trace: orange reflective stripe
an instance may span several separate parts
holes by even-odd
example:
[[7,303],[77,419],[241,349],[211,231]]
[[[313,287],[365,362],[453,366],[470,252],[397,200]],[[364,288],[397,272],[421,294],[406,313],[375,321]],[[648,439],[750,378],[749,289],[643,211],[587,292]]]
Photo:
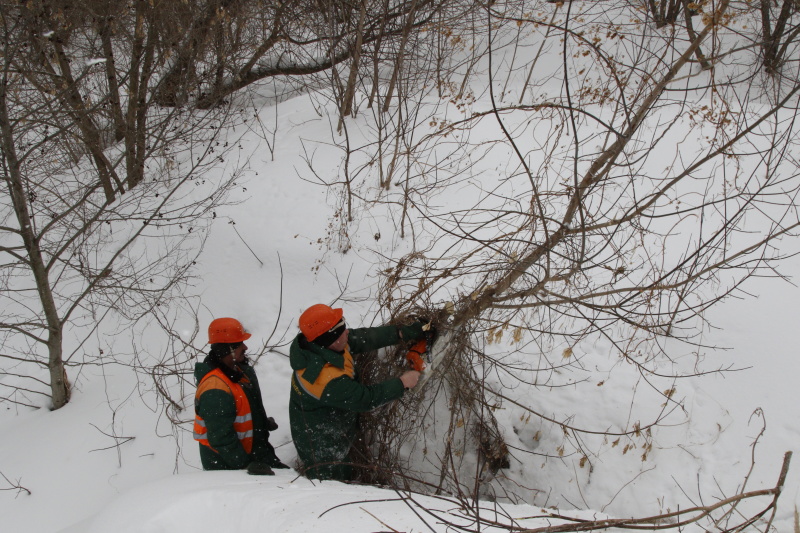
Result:
[[216,374],[212,371],[203,378],[198,386],[196,393],[196,398],[199,398],[204,393],[209,390],[222,390],[230,394],[231,392],[231,387],[226,382],[226,376]]
[[193,434],[194,439],[210,447],[210,446],[205,436],[207,433],[207,429],[204,421],[196,414],[194,425]]
[[349,350],[349,345],[344,350],[344,368],[340,368],[328,363],[324,366],[316,380],[312,383],[304,378],[305,369],[295,371],[295,379],[298,385],[307,393],[317,399],[320,399],[325,388],[329,382],[341,376],[346,375],[352,379],[355,377],[355,373],[352,356]]
[[[243,389],[240,385],[230,380],[219,368],[213,370],[204,376],[198,386],[196,394],[196,404],[200,399],[201,395],[210,390],[223,390],[233,396],[236,409],[236,415],[233,426],[238,438],[246,453],[251,453],[253,444],[253,428],[252,414],[249,402]],[[204,420],[196,413],[194,428],[194,439],[213,450],[207,439],[207,428]]]

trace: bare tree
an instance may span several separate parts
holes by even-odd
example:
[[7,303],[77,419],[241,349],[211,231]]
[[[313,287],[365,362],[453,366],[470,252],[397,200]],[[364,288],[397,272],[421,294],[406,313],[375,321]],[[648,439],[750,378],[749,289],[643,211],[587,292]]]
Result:
[[[380,65],[391,65],[392,71],[384,106],[391,102],[397,80],[410,56],[415,55],[414,46],[420,34],[439,25],[454,24],[479,6],[476,2],[446,2],[431,0],[391,2],[376,0],[353,4],[339,1],[293,0],[266,5],[256,2],[220,0],[195,8],[181,20],[183,34],[175,48],[175,56],[159,85],[158,101],[165,105],[180,105],[193,102],[204,108],[217,104],[243,88],[266,78],[329,74],[341,105],[342,116],[351,115],[355,86],[362,76],[376,77]],[[347,79],[340,79],[337,68],[349,62]],[[204,71],[216,72],[216,76],[202,80],[195,74]],[[372,57],[371,66],[363,61],[364,56]]]
[[195,180],[225,155],[216,137],[226,119],[226,109],[200,113],[154,107],[152,79],[156,68],[166,60],[167,50],[158,46],[164,13],[149,2],[136,2],[132,9],[109,2],[3,2],[0,17],[3,45],[0,87],[0,140],[5,193],[2,197],[3,275],[0,357],[4,400],[35,406],[46,396],[55,410],[69,401],[70,389],[66,367],[82,363],[83,344],[110,311],[132,320],[147,312],[184,280],[191,266],[196,242],[236,173],[201,191]]
[[[319,72],[327,76],[343,117],[356,113],[355,93],[386,65],[393,65],[394,79],[384,105],[412,78],[403,70],[416,59],[417,30],[436,20],[446,23],[475,8],[473,4],[424,1],[352,5],[299,0],[264,5],[260,2],[220,0],[196,3],[37,0],[33,2],[1,4],[5,47],[2,128],[4,174],[9,190],[5,211],[17,222],[7,227],[8,279],[21,280],[30,272],[38,304],[30,308],[26,283],[6,292],[10,302],[3,323],[7,331],[4,359],[47,369],[48,379],[11,364],[5,384],[14,394],[39,395],[42,383],[52,384],[50,395],[56,409],[69,400],[69,384],[65,374],[64,332],[80,313],[88,313],[95,322],[100,308],[126,307],[117,302],[132,302],[125,315],[140,313],[188,272],[191,254],[169,274],[155,265],[183,248],[167,249],[145,269],[163,282],[160,289],[140,286],[132,253],[138,239],[157,227],[184,231],[210,212],[236,174],[199,200],[185,201],[179,186],[196,178],[204,164],[224,159],[215,137],[227,119],[228,100],[255,81],[277,76],[298,78],[297,87],[319,85],[324,78],[307,81],[299,78]],[[122,243],[113,254],[92,254],[91,249],[109,252],[111,242]],[[39,344],[48,348],[46,362],[34,354]],[[349,61],[347,80],[340,79],[337,68]],[[138,218],[142,226],[119,229]],[[196,113],[195,106],[213,111]],[[26,396],[21,403],[36,403]]]
[[[797,40],[800,35],[800,6],[796,1],[785,0],[781,3],[762,0],[760,6],[762,35],[763,65],[768,72],[774,75],[781,72],[781,67],[788,58],[795,57],[798,46]],[[774,6],[781,6],[776,13]],[[791,67],[796,69],[796,64]]]
[[647,0],[647,9],[654,20],[657,28],[673,24],[677,21],[684,4],[683,0]]

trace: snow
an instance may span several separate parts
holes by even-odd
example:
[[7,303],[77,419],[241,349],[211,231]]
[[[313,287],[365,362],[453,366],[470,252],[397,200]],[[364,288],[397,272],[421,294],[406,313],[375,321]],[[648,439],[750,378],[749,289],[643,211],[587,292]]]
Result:
[[[140,383],[122,366],[83,370],[71,402],[58,412],[23,410],[1,418],[0,471],[32,493],[9,490],[0,493],[3,530],[22,533],[159,532],[180,533],[282,531],[409,531],[448,530],[440,521],[427,517],[426,524],[395,491],[330,482],[311,482],[290,471],[278,471],[274,477],[260,478],[240,472],[201,472],[195,444],[186,432],[175,435],[148,396],[139,397]],[[698,478],[705,488],[717,483],[730,496],[749,468],[750,446],[762,425],[750,415],[762,407],[768,427],[756,450],[756,473],[750,487],[768,488],[775,484],[784,451],[796,449],[800,427],[795,408],[800,402],[800,390],[794,385],[800,332],[793,324],[799,289],[780,280],[761,280],[747,287],[759,297],[729,301],[714,311],[710,321],[719,327],[703,341],[730,349],[719,353],[720,361],[749,369],[679,385],[692,421],[659,438],[654,463],[642,465],[639,452],[622,455],[622,444],[600,455],[591,480],[565,460],[532,461],[515,453],[510,474],[528,488],[516,492],[542,506],[554,503],[579,480],[589,483],[580,489],[595,518],[609,505],[629,509],[631,515],[654,514],[669,507],[663,502],[684,490],[696,496]],[[335,255],[315,242],[330,216],[324,189],[294,178],[290,153],[298,153],[297,134],[290,121],[274,163],[263,152],[252,161],[254,175],[248,180],[242,203],[224,211],[237,225],[215,225],[199,266],[205,316],[237,316],[253,331],[249,352],[258,354],[277,321],[277,334],[268,344],[293,336],[296,317],[310,303],[333,301],[344,282],[366,300],[373,296],[373,280],[365,276],[358,254]],[[281,353],[267,352],[256,364],[268,412],[281,426],[270,438],[280,458],[291,465],[295,455],[288,429],[289,363]],[[580,410],[598,429],[610,425],[611,413],[628,408],[631,392],[613,380],[599,388],[603,397]],[[535,449],[536,418],[507,403],[497,416],[514,437]],[[794,467],[781,502],[778,524],[781,531],[789,529],[800,483]],[[535,392],[553,413],[575,399],[556,389]],[[290,101],[297,107],[290,120],[304,132],[320,124],[300,102]],[[370,323],[370,308],[361,302],[342,302],[354,322]],[[543,507],[504,503],[504,511],[516,517],[541,516]],[[423,505],[455,512],[456,503],[410,495]],[[311,272],[323,253],[328,261],[318,272]],[[585,351],[601,355],[607,346],[588,346]],[[547,523],[528,520],[526,527]],[[795,260],[790,271],[800,270]]]
[[[336,482],[313,482],[284,469],[272,477],[249,476],[244,472],[201,472],[196,447],[185,422],[179,431],[166,420],[152,390],[152,380],[120,364],[85,368],[74,378],[73,400],[59,411],[31,410],[0,403],[0,473],[0,528],[3,532],[38,533],[170,532],[175,533],[292,531],[297,532],[447,531],[446,519],[468,524],[456,500]],[[703,333],[702,342],[720,349],[701,349],[706,369],[732,366],[741,370],[679,382],[677,387],[687,413],[686,420],[656,431],[651,459],[642,462],[640,447],[623,454],[627,441],[600,449],[591,470],[577,466],[579,457],[555,458],[512,452],[512,466],[504,475],[515,487],[516,501],[482,502],[481,517],[508,523],[507,514],[529,529],[555,523],[544,516],[548,505],[590,520],[608,516],[645,516],[699,502],[700,494],[718,499],[734,494],[756,460],[748,490],[774,487],[785,451],[800,451],[800,402],[797,312],[800,288],[779,279],[752,279],[745,289],[754,297],[730,298],[707,314],[714,328]],[[341,154],[325,142],[336,112],[328,106],[320,117],[313,98],[302,94],[276,105],[263,101],[259,110],[266,124],[278,123],[273,156],[256,130],[233,132],[251,155],[247,176],[228,207],[221,209],[199,262],[194,289],[201,296],[199,338],[212,317],[235,316],[253,333],[248,353],[261,354],[256,365],[268,413],[281,425],[270,437],[280,459],[291,465],[296,457],[288,428],[289,368],[285,343],[294,335],[297,315],[312,303],[340,300],[350,324],[375,325],[383,318],[375,305],[377,282],[372,264],[379,254],[409,248],[409,243],[396,238],[369,241],[376,232],[388,237],[397,223],[378,211],[357,219],[341,242],[356,244],[342,255],[325,243],[337,241],[342,199],[309,177],[302,156],[308,154],[334,178],[341,167]],[[546,413],[564,412],[580,401],[581,423],[602,430],[612,426],[619,413],[636,412],[646,388],[637,389],[621,377],[635,372],[613,357],[610,345],[596,342],[577,345],[574,355],[590,361],[596,396],[577,399],[573,388],[536,388],[524,393]],[[507,401],[496,414],[510,443],[531,451],[558,442],[559,434],[539,434],[539,420]],[[797,456],[779,504],[777,531],[791,531],[800,497],[800,467]],[[181,421],[190,421],[193,389],[187,386]],[[786,262],[785,273],[800,273],[800,257]],[[687,346],[674,346],[675,357],[694,357]],[[178,324],[189,342],[194,324]],[[573,512],[569,503],[589,510]]]
[[[187,474],[144,485],[119,498],[95,517],[66,529],[62,533],[102,533],[108,531],[138,533],[209,531],[310,531],[321,528],[332,533],[365,533],[392,528],[398,531],[412,531],[425,529],[425,521],[409,509],[409,505],[419,504],[434,508],[445,508],[446,502],[434,498],[414,496],[416,503],[405,503],[402,496],[390,491],[369,487],[349,485],[334,481],[314,482],[284,470],[271,477],[246,476],[241,472],[214,472]],[[536,508],[518,506],[518,512],[536,513]],[[451,519],[458,520],[458,515],[452,514]],[[147,514],[142,516],[141,510],[146,508]],[[219,511],[209,513],[209,508]]]

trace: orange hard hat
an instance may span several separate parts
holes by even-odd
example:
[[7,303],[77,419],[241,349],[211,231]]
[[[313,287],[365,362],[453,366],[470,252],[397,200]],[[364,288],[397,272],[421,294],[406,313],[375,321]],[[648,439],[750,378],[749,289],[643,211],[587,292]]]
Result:
[[339,308],[334,309],[324,304],[315,304],[304,311],[299,318],[299,327],[301,331],[308,340],[312,341],[328,331],[339,323],[343,316],[343,309]]
[[208,328],[209,344],[222,343],[235,343],[242,342],[250,338],[251,334],[246,332],[244,328],[240,322],[233,318],[220,318],[212,321]]

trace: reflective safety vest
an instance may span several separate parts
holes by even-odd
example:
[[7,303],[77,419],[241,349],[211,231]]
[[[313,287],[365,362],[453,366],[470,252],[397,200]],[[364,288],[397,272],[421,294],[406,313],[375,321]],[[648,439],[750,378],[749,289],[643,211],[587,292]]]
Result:
[[349,346],[346,346],[344,352],[344,367],[340,368],[328,363],[326,363],[313,383],[308,381],[303,377],[306,369],[297,370],[293,374],[292,386],[296,393],[300,395],[300,389],[318,400],[320,399],[325,388],[330,381],[345,375],[355,380],[355,373],[352,355],[349,350]]
[[[196,393],[195,401],[197,406],[203,393],[215,389],[224,391],[233,396],[236,408],[236,416],[234,420],[233,427],[246,453],[251,453],[253,445],[253,421],[249,402],[242,387],[228,378],[220,369],[216,368],[204,376],[199,383]],[[207,428],[204,420],[196,413],[194,428],[194,439],[215,451],[207,439]]]

